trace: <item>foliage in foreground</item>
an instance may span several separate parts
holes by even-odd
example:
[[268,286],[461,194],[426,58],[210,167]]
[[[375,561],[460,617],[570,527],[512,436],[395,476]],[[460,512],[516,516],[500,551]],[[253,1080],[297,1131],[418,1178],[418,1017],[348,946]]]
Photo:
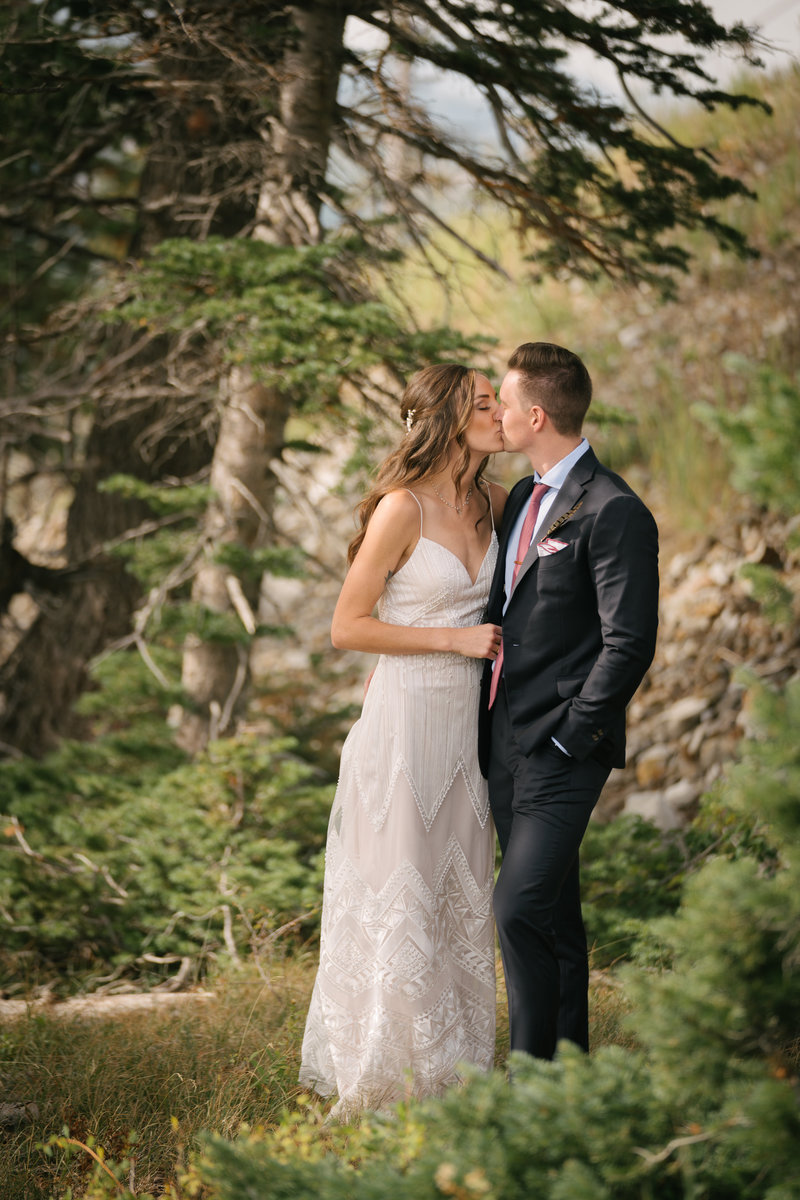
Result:
[[365,1129],[384,1128],[379,1145],[355,1159],[287,1148],[286,1132],[229,1143],[214,1138],[201,1171],[216,1200],[229,1200],[249,1194],[264,1198],[315,1193],[330,1198],[478,1196],[507,1200],[535,1195],[560,1200],[660,1197],[788,1199],[800,1195],[800,1111],[797,1094],[797,1013],[800,1009],[800,869],[797,848],[800,825],[800,753],[795,734],[800,713],[800,682],[780,696],[764,691],[756,698],[761,734],[747,744],[725,787],[726,800],[752,819],[767,819],[780,857],[771,871],[751,857],[712,859],[688,881],[679,911],[661,922],[660,935],[672,952],[672,968],[658,972],[626,967],[637,1050],[606,1046],[589,1059],[565,1046],[553,1065],[518,1057],[509,1084],[499,1075],[472,1078],[466,1089],[418,1106],[410,1103],[395,1120],[366,1120]]
[[[778,695],[762,690],[755,704],[760,733],[744,745],[741,760],[728,774],[722,798],[742,822],[739,829],[769,827],[771,856],[761,855],[761,840],[730,837],[737,854],[711,858],[687,882],[678,912],[653,924],[670,966],[656,970],[635,963],[620,970],[631,1006],[632,1048],[608,1044],[587,1058],[566,1045],[552,1064],[517,1056],[511,1074],[475,1075],[440,1099],[402,1104],[387,1114],[367,1114],[356,1128],[327,1125],[323,1110],[308,1100],[285,1110],[276,1127],[243,1129],[236,1141],[210,1136],[163,1195],[231,1200],[316,1196],[329,1200],[437,1200],[444,1195],[466,1200],[587,1200],[793,1200],[800,1195],[797,1013],[800,1009],[800,866],[797,849],[800,826],[800,751],[795,734],[800,714],[800,682]],[[87,1197],[143,1196],[129,1185],[130,1156],[95,1167]]]

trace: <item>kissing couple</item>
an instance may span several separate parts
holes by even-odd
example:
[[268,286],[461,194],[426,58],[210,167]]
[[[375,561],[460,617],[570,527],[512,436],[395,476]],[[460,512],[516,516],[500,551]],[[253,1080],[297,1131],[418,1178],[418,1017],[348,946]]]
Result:
[[[654,657],[658,604],[658,534],[651,513],[624,480],[601,464],[581,431],[593,392],[589,373],[578,355],[553,344],[534,341],[513,351],[498,396],[486,375],[455,363],[426,367],[412,376],[400,403],[403,433],[358,509],[359,529],[349,548],[349,568],[332,620],[333,645],[379,655],[360,717],[345,740],[327,837],[319,967],[305,1028],[300,1082],[324,1096],[338,1096],[332,1116],[345,1117],[413,1095],[437,1094],[462,1078],[462,1063],[490,1070],[495,1056],[495,922],[507,989],[511,1049],[550,1060],[563,1037],[588,1050],[588,954],[580,901],[579,846],[610,769],[625,765],[625,709]],[[490,456],[503,450],[526,454],[533,469],[508,492],[483,476]],[[495,830],[503,860],[495,885]]]

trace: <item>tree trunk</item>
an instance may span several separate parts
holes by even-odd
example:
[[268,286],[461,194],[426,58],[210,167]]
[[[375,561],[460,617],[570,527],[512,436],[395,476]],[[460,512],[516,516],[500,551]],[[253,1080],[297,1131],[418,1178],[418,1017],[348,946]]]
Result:
[[[84,730],[73,705],[89,684],[89,664],[110,642],[127,634],[140,596],[138,583],[119,560],[108,559],[64,580],[62,589],[42,595],[39,612],[0,669],[0,753],[18,752],[38,757],[54,747],[60,736],[77,736]],[[243,116],[235,111],[229,117],[223,107],[203,109],[190,89],[168,91],[166,100],[156,102],[146,114],[155,132],[142,173],[138,201],[138,226],[130,249],[142,257],[167,236],[236,232],[254,216],[255,188],[247,205],[247,187],[223,188],[224,203],[215,204],[215,189],[221,181],[218,150],[233,136],[241,137]],[[115,474],[126,474],[154,483],[167,474],[179,478],[193,475],[208,465],[212,450],[205,432],[184,438],[170,430],[170,400],[135,400],[125,412],[125,382],[115,372],[109,389],[98,401],[69,512],[64,556],[76,565],[99,546],[122,535],[152,515],[144,503],[98,490],[103,480]],[[136,393],[166,389],[169,340],[163,337],[151,340],[126,362],[126,380],[134,379]],[[164,60],[164,77],[191,75],[201,82],[208,76],[202,51],[195,51],[195,59]],[[93,351],[109,360],[132,344],[136,334],[114,332],[97,338]]]
[[[224,382],[227,390],[212,464],[211,481],[215,496],[206,514],[205,529],[208,539],[205,559],[195,578],[191,599],[214,612],[236,612],[246,634],[254,634],[257,591],[240,582],[228,567],[215,562],[215,550],[231,541],[250,550],[266,543],[273,535],[272,510],[276,481],[269,462],[280,454],[289,403],[277,389],[261,386],[247,369],[235,368]],[[194,633],[185,638],[181,681],[188,700],[177,735],[179,743],[192,754],[227,730],[244,697],[249,671],[249,650],[244,640],[237,643],[205,641]]]
[[[266,131],[272,151],[259,198],[255,238],[283,245],[309,245],[321,240],[320,195],[325,174],[336,107],[346,11],[336,2],[321,0],[316,5],[291,11],[296,33],[282,63],[278,116]],[[214,562],[214,548],[231,541],[252,549],[273,535],[272,515],[277,481],[269,463],[280,455],[291,401],[276,388],[262,386],[248,368],[236,368],[225,382],[220,432],[211,469],[216,498],[207,512],[208,556],[194,583],[193,599],[216,612],[236,611],[245,623],[257,601],[226,568]],[[243,645],[204,642],[195,635],[185,641],[182,680],[188,701],[178,735],[183,747],[195,753],[213,736],[228,731],[245,698],[250,655]]]
[[145,503],[98,490],[102,480],[120,472],[151,481],[158,480],[165,469],[178,476],[192,474],[208,459],[209,449],[204,439],[183,443],[176,449],[155,443],[150,454],[144,458],[137,447],[162,414],[163,402],[151,405],[123,420],[115,420],[113,396],[100,406],[86,445],[83,468],[77,478],[67,523],[64,555],[71,567],[45,591],[33,580],[28,588],[40,610],[0,669],[0,753],[17,752],[39,758],[55,746],[60,736],[80,736],[85,726],[74,712],[74,704],[89,684],[89,663],[112,641],[127,635],[140,595],[139,584],[120,560],[95,554],[98,548],[133,528],[152,515]]

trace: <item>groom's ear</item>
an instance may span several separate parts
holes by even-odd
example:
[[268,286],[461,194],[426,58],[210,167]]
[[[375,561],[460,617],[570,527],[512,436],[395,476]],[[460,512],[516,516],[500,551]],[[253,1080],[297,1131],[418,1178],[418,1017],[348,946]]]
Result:
[[541,429],[545,422],[547,415],[544,409],[539,405],[533,405],[530,410],[529,417],[531,428],[537,431]]

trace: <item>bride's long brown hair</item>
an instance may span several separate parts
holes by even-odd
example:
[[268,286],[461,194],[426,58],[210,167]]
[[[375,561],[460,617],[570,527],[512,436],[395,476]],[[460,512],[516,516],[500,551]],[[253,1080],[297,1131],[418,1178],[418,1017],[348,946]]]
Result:
[[[462,451],[454,461],[452,475],[457,492],[472,460],[464,437],[473,414],[477,371],[457,364],[440,364],[421,369],[409,381],[399,404],[401,420],[405,421],[410,410],[413,414],[411,427],[400,444],[379,467],[373,486],[356,510],[360,526],[348,549],[348,564],[352,562],[363,540],[367,525],[379,501],[389,492],[420,482],[446,465],[453,443]],[[473,479],[477,490],[488,456],[480,464]]]

